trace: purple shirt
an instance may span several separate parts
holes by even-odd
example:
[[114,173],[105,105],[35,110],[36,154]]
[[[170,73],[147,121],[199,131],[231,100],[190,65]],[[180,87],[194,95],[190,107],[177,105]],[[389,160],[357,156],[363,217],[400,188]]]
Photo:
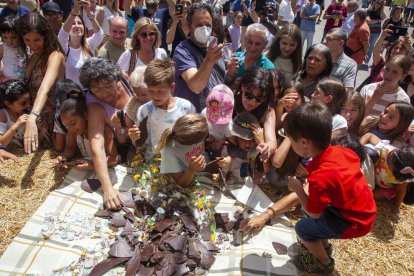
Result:
[[181,76],[185,71],[191,68],[195,68],[198,69],[204,60],[208,48],[200,48],[188,39],[180,42],[180,44],[176,47],[173,58],[176,64],[175,79],[175,87],[174,96],[180,97],[189,100],[195,107],[197,112],[200,113],[205,106],[205,102],[209,92],[216,85],[224,83],[225,64],[223,59],[221,59],[214,65],[206,88],[201,93],[197,94],[190,90],[186,82]]

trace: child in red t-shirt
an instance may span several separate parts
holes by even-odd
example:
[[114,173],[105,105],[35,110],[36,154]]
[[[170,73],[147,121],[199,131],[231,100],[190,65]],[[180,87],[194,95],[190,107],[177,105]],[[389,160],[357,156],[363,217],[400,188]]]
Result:
[[289,176],[288,183],[289,188],[296,193],[308,217],[301,220],[297,223],[295,229],[301,243],[299,255],[294,258],[293,262],[299,269],[312,273],[321,273],[332,272],[334,268],[334,261],[331,256],[332,248],[327,239],[340,239],[361,237],[370,232],[376,213],[376,207],[373,195],[360,169],[360,159],[352,150],[339,146],[330,146],[330,141],[332,126],[332,117],[329,111],[324,105],[317,102],[311,102],[297,108],[288,113],[283,124],[287,136],[291,141],[292,147],[297,154],[305,158],[314,158],[307,167],[309,172],[308,184],[304,185],[303,181]]

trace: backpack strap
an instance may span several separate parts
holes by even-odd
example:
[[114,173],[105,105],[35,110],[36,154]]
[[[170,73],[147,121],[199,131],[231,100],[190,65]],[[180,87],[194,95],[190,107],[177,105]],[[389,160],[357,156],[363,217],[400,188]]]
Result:
[[134,71],[137,59],[135,52],[135,50],[134,49],[130,49],[131,56],[130,59],[128,71],[128,75],[132,75],[130,74]]

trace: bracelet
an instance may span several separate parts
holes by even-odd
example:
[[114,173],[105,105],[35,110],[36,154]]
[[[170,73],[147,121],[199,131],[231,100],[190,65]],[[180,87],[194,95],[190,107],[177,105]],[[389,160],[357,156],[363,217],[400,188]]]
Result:
[[6,146],[0,145],[0,150],[3,150],[8,151],[8,148]]
[[116,135],[122,135],[122,136],[126,134],[126,129],[125,128],[121,128],[120,131],[121,132],[115,132]]
[[273,219],[272,218],[268,212],[267,211],[267,210],[263,212],[263,214],[267,214],[269,217],[269,219]]
[[275,211],[269,207],[266,209],[266,214],[268,210],[271,211],[272,215],[271,213],[271,218],[273,218],[275,213]]
[[71,13],[69,14],[75,17],[79,16],[76,14]]

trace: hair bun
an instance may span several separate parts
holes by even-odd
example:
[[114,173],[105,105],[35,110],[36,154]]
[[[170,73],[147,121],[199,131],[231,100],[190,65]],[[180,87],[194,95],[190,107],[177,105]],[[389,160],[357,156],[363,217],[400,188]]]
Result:
[[79,100],[84,98],[84,96],[82,92],[83,91],[75,90],[69,90],[71,91],[67,92],[67,98],[70,99],[74,99]]

